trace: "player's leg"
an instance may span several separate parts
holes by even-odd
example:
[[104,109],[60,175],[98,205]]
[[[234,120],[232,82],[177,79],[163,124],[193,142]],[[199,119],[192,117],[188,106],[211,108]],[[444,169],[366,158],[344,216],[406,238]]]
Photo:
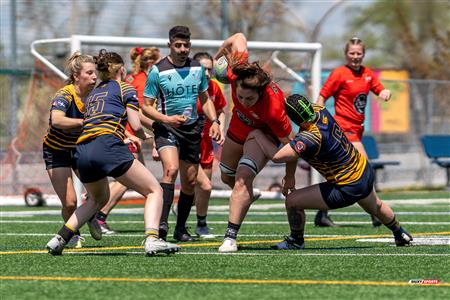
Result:
[[235,176],[239,161],[242,156],[243,152],[243,144],[238,143],[227,136],[223,145],[222,150],[222,154],[220,164],[221,176],[222,182],[228,185],[232,189],[234,186],[235,180]]
[[268,158],[264,154],[259,145],[254,139],[245,141],[242,158],[239,160],[235,178],[235,182],[230,199],[228,225],[225,235],[224,243],[219,248],[219,252],[233,252],[237,251],[237,242],[236,244],[237,235],[243,220],[253,200],[253,181],[256,176],[268,162]]
[[197,218],[196,235],[203,237],[209,235],[209,231],[206,220],[207,216],[208,206],[212,189],[211,179],[212,173],[212,168],[203,168],[201,165],[198,170],[197,181],[195,193],[195,202]]

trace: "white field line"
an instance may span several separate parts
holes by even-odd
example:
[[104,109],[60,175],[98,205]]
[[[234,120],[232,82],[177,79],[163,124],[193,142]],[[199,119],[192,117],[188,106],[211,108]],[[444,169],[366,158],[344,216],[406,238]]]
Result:
[[[414,237],[412,242],[410,243],[414,246],[415,245],[450,245],[450,237],[432,237],[420,238]],[[355,241],[360,242],[371,242],[386,243],[390,243],[394,242],[394,238],[365,238],[363,239],[358,239]]]
[[[54,236],[54,233],[0,233],[0,236]],[[128,237],[132,238],[137,237],[144,237],[145,235],[144,233],[140,234],[125,234],[117,233],[119,234],[103,235],[102,238],[117,237]],[[239,234],[239,237],[277,237],[282,238],[282,235],[278,234]],[[305,235],[306,238],[311,237],[342,237],[345,235]],[[219,235],[214,236],[218,238],[223,238],[223,234]]]
[[[203,252],[180,252],[173,255],[220,255],[243,256],[330,256],[343,257],[348,256],[352,257],[357,256],[386,256],[390,257],[394,256],[415,257],[415,256],[424,257],[449,257],[450,254],[420,253],[298,253],[300,252],[293,253],[293,251],[279,251],[283,253],[248,253],[239,251],[234,253]],[[65,250],[64,255],[70,254],[72,255],[101,254],[110,255],[115,252],[110,251],[70,252],[70,250]],[[136,251],[130,251],[125,254],[136,255],[144,255],[144,251],[140,252]],[[48,253],[36,253],[39,254],[43,254],[48,255]],[[125,253],[121,251],[120,253]]]
[[[0,211],[0,218],[7,217],[28,217],[48,215],[48,216],[59,215],[62,213],[58,210],[53,210],[37,210],[15,211]],[[404,212],[400,211],[396,211],[395,214],[398,215],[439,215],[450,216],[450,211],[432,212],[417,211],[419,212],[407,211]],[[141,208],[131,208],[129,209],[114,209],[111,214],[112,215],[128,214],[129,215],[143,215],[145,209]],[[254,215],[282,216],[286,215],[285,211],[272,212],[270,211],[254,211],[250,210],[247,215],[249,216]],[[337,216],[367,216],[367,213],[363,212],[351,212],[331,211],[330,214]],[[209,216],[216,215],[218,216],[223,215],[228,215],[228,210],[224,211],[209,211],[208,214]],[[317,211],[306,211],[306,215],[315,215]],[[192,213],[194,214],[196,210],[192,208]]]
[[[44,224],[54,224],[52,223],[62,224],[62,220],[6,220],[2,219],[4,220],[0,220],[0,223],[7,224],[14,224],[12,223],[21,224],[29,223]],[[286,225],[289,223],[286,221],[245,221],[245,219],[243,224],[260,225]],[[401,224],[410,225],[450,225],[450,222],[407,222],[401,222]],[[364,225],[368,224],[372,225],[372,221],[335,221],[336,224],[341,225]],[[108,221],[108,223],[115,224],[143,224],[143,221]],[[228,224],[228,221],[208,221],[208,224]],[[187,224],[197,224],[197,221],[188,221]],[[170,224],[175,224],[175,221],[169,221]],[[314,224],[314,222],[306,222],[306,224]]]

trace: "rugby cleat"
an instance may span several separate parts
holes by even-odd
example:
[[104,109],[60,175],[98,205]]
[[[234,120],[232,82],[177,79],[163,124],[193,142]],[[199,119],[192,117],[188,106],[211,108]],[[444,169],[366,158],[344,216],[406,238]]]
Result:
[[218,252],[221,253],[228,253],[237,252],[238,250],[237,242],[236,239],[228,238],[228,237],[224,239],[222,245],[219,247]]
[[179,229],[175,228],[175,230],[173,236],[174,239],[180,242],[187,242],[194,241],[194,239],[189,233],[186,228]]
[[85,240],[84,237],[83,237],[79,235],[74,235],[69,241],[66,246],[68,248],[82,248],[82,244]]
[[178,245],[167,242],[159,238],[152,237],[148,237],[143,241],[145,242],[144,249],[147,256],[154,256],[158,254],[167,254],[167,255],[178,252],[181,249]]
[[296,240],[292,237],[290,236],[286,236],[284,240],[281,242],[273,246],[271,246],[272,249],[279,250],[300,250],[304,249],[304,241],[302,242],[300,242]]
[[327,211],[321,211],[319,210],[316,215],[315,218],[314,222],[315,226],[322,227],[337,227],[337,225],[333,222],[329,216]]
[[109,235],[115,234],[116,232],[111,229],[107,223],[99,220],[97,220],[98,223],[100,227],[102,234]]
[[412,236],[401,227],[400,226],[400,230],[393,233],[396,246],[398,247],[405,246],[410,246],[411,241],[413,241],[413,240]]
[[214,234],[210,234],[209,230],[210,230],[208,226],[197,226],[195,231],[196,235],[200,237],[201,238],[206,239],[215,238],[215,236]]
[[102,238],[102,230],[99,224],[97,219],[94,216],[92,219],[87,222],[87,224],[89,228],[90,235],[96,240],[101,240]]
[[60,235],[56,234],[47,244],[46,247],[49,253],[56,256],[57,255],[61,255],[64,248],[65,248],[66,244],[66,242]]

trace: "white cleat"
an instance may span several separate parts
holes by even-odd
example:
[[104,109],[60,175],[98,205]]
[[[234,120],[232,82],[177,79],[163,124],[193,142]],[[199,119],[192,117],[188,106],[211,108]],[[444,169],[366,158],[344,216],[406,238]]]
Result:
[[145,243],[144,247],[146,255],[149,256],[153,256],[159,254],[167,254],[167,255],[178,252],[180,250],[180,246],[170,243],[158,238],[152,237],[147,237],[144,241]]
[[87,222],[88,228],[89,226],[89,231],[93,239],[94,238],[96,240],[101,240],[102,238],[102,230],[99,224],[97,219],[95,217],[93,218]]
[[117,234],[116,233],[116,232],[110,228],[108,224],[106,222],[102,222],[97,220],[101,229],[102,234],[107,235]]
[[66,242],[60,235],[56,234],[47,244],[46,247],[49,253],[53,255],[61,255],[64,248],[65,248],[66,244]]
[[83,237],[79,235],[74,235],[67,244],[66,247],[69,248],[82,248],[82,244],[85,240],[84,237]]
[[237,252],[238,250],[237,242],[235,239],[229,238],[225,238],[223,241],[222,245],[218,248],[219,253],[228,253]]

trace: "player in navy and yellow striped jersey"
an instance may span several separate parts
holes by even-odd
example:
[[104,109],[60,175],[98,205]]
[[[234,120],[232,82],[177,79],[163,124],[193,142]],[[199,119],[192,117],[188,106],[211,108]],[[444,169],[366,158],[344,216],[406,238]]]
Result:
[[125,126],[128,121],[138,138],[146,139],[150,136],[143,131],[139,116],[139,107],[135,89],[123,81],[126,75],[123,59],[116,53],[102,49],[95,59],[99,76],[102,81],[90,94],[87,102],[83,130],[77,142],[75,157],[81,180],[90,196],[88,201],[76,210],[54,238],[49,241],[47,248],[52,255],[60,255],[66,244],[80,227],[88,222],[97,226],[90,225],[91,235],[96,239],[101,239],[101,230],[95,218],[95,214],[102,208],[109,198],[108,176],[113,177],[122,184],[135,190],[146,198],[144,213],[144,219],[146,235],[145,251],[149,256],[160,252],[171,253],[179,250],[178,246],[158,239],[159,223],[162,207],[162,190],[157,180],[143,164],[134,158],[126,144],[131,140],[125,139]]
[[291,232],[285,239],[273,248],[277,249],[304,249],[304,234],[305,216],[304,209],[321,209],[325,210],[345,207],[358,203],[365,211],[378,217],[385,226],[392,230],[397,246],[409,245],[413,238],[399,225],[391,208],[385,203],[379,199],[373,187],[374,181],[374,172],[367,160],[348,140],[329,112],[323,106],[313,105],[303,96],[295,94],[286,99],[285,103],[286,111],[291,120],[300,127],[300,131],[290,143],[278,150],[261,131],[253,131],[250,136],[255,139],[268,157],[273,157],[273,162],[285,162],[297,160],[300,156],[326,178],[326,182],[295,190],[295,178],[285,178],[283,192],[286,196],[286,205]]
[[[83,115],[85,110],[84,103],[89,93],[95,86],[97,78],[93,57],[76,52],[66,61],[65,70],[68,76],[67,85],[60,89],[53,98],[51,104],[49,126],[47,133],[43,140],[43,156],[48,174],[54,189],[62,204],[62,217],[66,222],[76,209],[77,199],[72,180],[72,172],[73,162],[72,155],[83,124]],[[67,246],[80,248],[82,239],[77,231]]]

